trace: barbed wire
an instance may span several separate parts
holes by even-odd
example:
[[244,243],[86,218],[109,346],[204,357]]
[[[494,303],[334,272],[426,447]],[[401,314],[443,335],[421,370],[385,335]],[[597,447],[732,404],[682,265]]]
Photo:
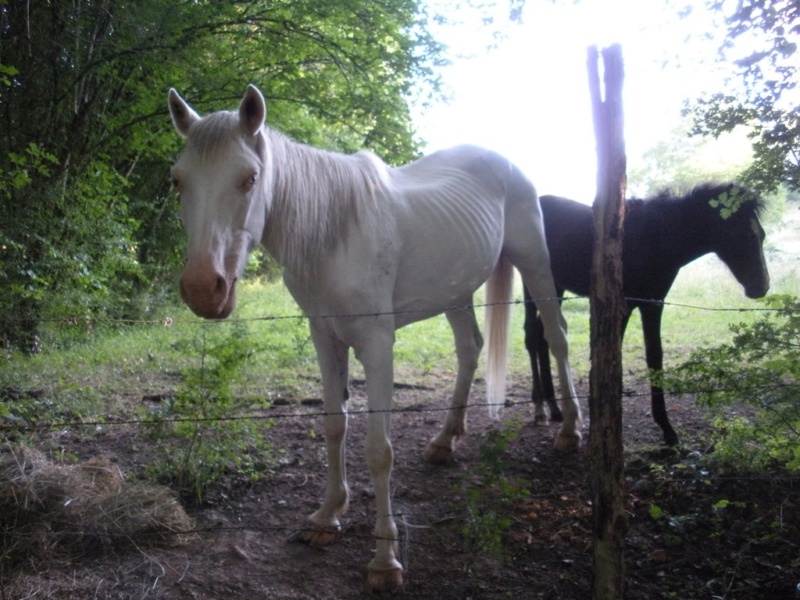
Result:
[[[143,418],[38,420],[33,421],[10,414],[0,415],[0,435],[12,432],[20,433],[38,430],[95,427],[147,427],[168,424],[193,423],[217,423],[250,420],[274,421],[282,419],[323,418],[332,414],[324,410],[316,410],[290,414],[271,411],[277,404],[266,399],[258,415],[252,412],[227,416],[199,417],[173,417],[163,416]],[[726,389],[718,387],[701,388],[690,390],[664,390],[671,394],[714,394],[734,391],[745,394],[761,393],[771,390],[800,387],[798,383],[783,382],[769,386],[739,386],[735,389]],[[350,318],[362,316],[380,316],[388,314],[403,314],[403,310],[392,313],[383,312],[333,315],[320,315],[313,317],[301,314],[289,315],[274,315],[229,319],[228,322],[275,321],[289,319],[328,318]],[[349,415],[354,416],[378,413],[438,413],[450,411],[450,406],[422,406],[417,405],[377,410],[362,406],[348,411]],[[645,302],[678,306],[695,310],[738,312],[752,311],[756,312],[775,311],[780,309],[766,308],[728,307],[717,308],[628,297],[628,301]],[[107,319],[111,323],[171,325],[176,322],[202,325],[208,322],[197,319],[180,320],[167,317],[162,319],[143,320],[129,319]],[[506,399],[502,406],[510,408],[535,404],[531,398],[523,400]],[[495,304],[484,303],[468,305],[451,306],[443,310],[460,310],[489,307]],[[650,397],[650,390],[639,392],[628,392],[623,395],[627,398],[641,398]],[[470,401],[465,408],[489,408],[489,403],[483,401]],[[63,323],[80,323],[88,320],[73,317],[52,320]],[[503,304],[519,306],[525,304],[525,300],[514,300]],[[581,300],[586,298],[577,296],[566,296],[563,301]],[[589,401],[589,394],[579,395],[575,398],[579,401]],[[533,302],[554,301],[559,298],[532,299]],[[9,393],[10,388],[0,389],[0,399]],[[179,393],[170,393],[163,397],[177,397]],[[286,402],[302,406],[303,401]],[[321,400],[315,399],[314,404],[321,404]],[[271,410],[267,415],[263,410]],[[146,403],[146,396],[141,401]]]
[[[208,417],[159,417],[120,419],[72,419],[18,423],[0,423],[0,433],[92,427],[148,427],[166,424],[227,422],[248,420],[255,421],[275,421],[289,419],[320,419],[335,413],[310,408],[302,413],[275,412],[270,410],[276,405],[272,404],[256,413]],[[174,325],[205,325],[209,323],[194,317],[183,318],[167,316],[149,319],[106,318],[75,315],[64,317],[37,320],[46,323],[90,327],[97,325],[140,325],[170,327]],[[279,534],[292,534],[305,529],[302,523],[258,525],[251,524],[203,526],[152,534],[161,537],[168,536],[203,535],[225,532],[253,532]],[[431,312],[427,310],[416,310],[357,313],[308,315],[303,314],[271,315],[231,318],[219,323],[248,323],[316,319],[349,319],[361,317],[377,317]],[[431,529],[446,523],[440,515],[415,510],[411,513],[399,510],[392,515],[401,526],[398,538],[382,538],[400,542],[402,546],[409,544],[409,529]],[[787,310],[768,307],[713,307],[661,300],[632,297],[625,297],[628,302],[676,307],[707,312],[774,313]],[[401,414],[414,413],[441,413],[451,410],[447,404],[436,406],[400,406],[382,410],[359,406],[347,411],[351,417],[383,413]],[[800,476],[750,475],[746,476],[714,475],[703,476],[703,481],[723,482],[784,481],[800,485]],[[684,392],[694,394],[734,391],[753,393],[773,389],[800,388],[800,384],[783,382],[779,384],[752,386],[730,390],[715,388],[700,389]],[[487,308],[498,305],[524,306],[527,301],[519,299],[501,303],[479,303],[442,307],[441,312]],[[586,498],[586,493],[572,489],[564,489],[541,494],[527,495],[529,499],[564,498]],[[337,535],[341,537],[373,541],[381,539],[370,533],[361,533],[358,529],[345,526]],[[676,474],[672,476],[661,475],[652,479],[655,484],[698,480],[696,476]],[[140,539],[145,536],[139,533],[130,534],[102,531],[104,539]],[[530,300],[535,303],[558,301],[562,302],[589,301],[585,297],[567,296],[563,298],[549,297]],[[44,535],[86,537],[92,531],[48,531]],[[506,408],[525,407],[535,403],[527,397],[524,401],[507,399],[502,405]],[[17,537],[41,536],[42,532],[6,531],[1,534]],[[491,403],[475,400],[467,403],[466,409],[487,408]],[[625,398],[650,398],[649,389],[645,392],[624,393]],[[435,548],[440,544],[422,539],[415,539],[413,543]],[[560,516],[564,520],[578,520],[582,517],[572,514]],[[588,402],[589,394],[579,394],[576,399]],[[303,406],[299,401],[291,407]],[[468,517],[453,517],[460,521]],[[0,401],[4,392],[0,388]]]
[[[267,400],[267,405],[259,409],[259,413],[240,414],[228,416],[198,417],[162,417],[152,418],[73,420],[0,423],[0,433],[11,431],[20,432],[36,430],[89,427],[154,426],[166,424],[199,423],[218,423],[244,421],[268,421],[288,419],[315,419],[342,414],[319,410],[303,413],[284,413],[262,414],[264,410],[283,407],[284,403],[276,404]],[[800,383],[781,382],[769,385],[739,386],[732,388],[699,388],[685,391],[665,390],[667,394],[711,394],[735,392],[745,394],[754,394],[783,389],[800,389]],[[449,412],[450,406],[413,406],[372,409],[367,406],[347,411],[350,417],[374,414],[438,413]],[[502,403],[491,403],[483,401],[470,401],[463,406],[467,409],[486,408],[496,405],[507,409],[535,405],[533,399],[515,400],[507,399]],[[322,399],[314,399],[313,403],[298,401],[288,401],[285,405],[292,407],[307,407],[322,403]],[[628,399],[651,398],[650,390],[643,392],[627,392],[622,395]],[[589,402],[590,394],[576,394],[576,400]]]
[[[250,317],[230,317],[222,321],[210,321],[214,323],[231,323],[264,322],[287,320],[322,319],[348,319],[364,317],[375,317],[416,314],[429,314],[433,309],[442,313],[453,311],[478,309],[496,306],[523,306],[529,303],[588,301],[588,296],[565,296],[563,297],[542,297],[529,300],[517,299],[505,302],[484,303],[471,303],[463,305],[452,305],[422,309],[415,309],[350,313],[320,314],[307,315],[300,313],[288,315],[269,315]],[[179,324],[196,324],[209,322],[196,317],[180,318],[169,316],[147,319],[99,317],[84,315],[73,315],[71,316],[42,318],[38,319],[22,317],[14,320],[19,322],[61,323],[67,325],[84,325],[89,326],[97,324],[144,325],[156,325],[169,326]],[[710,312],[787,312],[786,308],[762,307],[711,307],[649,298],[625,297],[626,302],[664,306],[670,306]]]

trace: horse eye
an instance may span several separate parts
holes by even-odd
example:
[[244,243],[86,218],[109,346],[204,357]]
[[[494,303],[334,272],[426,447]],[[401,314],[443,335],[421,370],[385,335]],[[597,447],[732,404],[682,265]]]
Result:
[[255,186],[257,179],[257,174],[253,174],[247,177],[246,177],[242,184],[242,188],[246,191],[251,190]]

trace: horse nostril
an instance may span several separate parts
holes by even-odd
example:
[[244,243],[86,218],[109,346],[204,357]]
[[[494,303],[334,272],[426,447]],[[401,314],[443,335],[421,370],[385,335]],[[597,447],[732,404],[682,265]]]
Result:
[[218,296],[227,297],[227,287],[228,289],[227,280],[222,276],[217,274],[216,280],[215,291],[215,295]]

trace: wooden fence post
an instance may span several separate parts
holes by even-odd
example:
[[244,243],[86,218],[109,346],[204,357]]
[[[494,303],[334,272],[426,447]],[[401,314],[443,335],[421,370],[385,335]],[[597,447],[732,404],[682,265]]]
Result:
[[623,599],[625,577],[623,552],[627,523],[623,508],[624,494],[624,466],[622,440],[622,385],[621,330],[624,308],[622,289],[622,230],[626,184],[626,160],[623,129],[622,91],[623,73],[622,50],[618,44],[602,50],[605,98],[602,97],[598,64],[600,56],[596,47],[589,48],[587,62],[598,156],[597,193],[593,208],[595,234],[590,296],[591,318],[590,425],[588,456],[594,520],[592,596],[594,600]]

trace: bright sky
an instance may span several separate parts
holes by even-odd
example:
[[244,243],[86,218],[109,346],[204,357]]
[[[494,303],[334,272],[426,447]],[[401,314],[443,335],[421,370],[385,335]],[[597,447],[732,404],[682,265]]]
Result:
[[[520,25],[508,25],[507,36],[494,51],[482,51],[487,38],[473,26],[450,26],[437,31],[437,36],[450,45],[453,54],[473,54],[471,58],[454,59],[454,64],[441,72],[453,95],[451,103],[437,106],[415,120],[420,137],[428,142],[426,153],[461,143],[474,143],[500,152],[518,164],[532,180],[541,194],[553,193],[592,203],[596,187],[596,158],[586,62],[588,46],[621,43],[625,65],[624,100],[626,145],[629,169],[636,164],[637,156],[668,136],[679,123],[683,99],[722,89],[722,76],[712,63],[718,42],[702,38],[705,33],[720,32],[713,15],[703,12],[701,1],[689,19],[680,18],[670,0],[582,0],[575,5],[569,0],[527,0]],[[505,0],[498,0],[501,10],[507,10]]]

